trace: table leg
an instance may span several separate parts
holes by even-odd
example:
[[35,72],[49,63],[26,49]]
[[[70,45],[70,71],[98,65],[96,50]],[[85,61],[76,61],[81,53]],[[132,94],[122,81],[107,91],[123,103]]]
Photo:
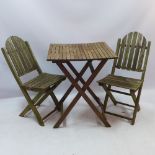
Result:
[[58,62],[57,64],[62,71],[68,78],[71,82],[74,87],[78,90],[78,93],[66,110],[57,122],[54,127],[56,128],[59,127],[59,126],[69,113],[71,110],[75,105],[82,95],[83,97],[92,109],[100,119],[105,125],[106,127],[110,127],[110,124],[107,122],[106,117],[99,112],[93,103],[85,93],[86,90],[90,84],[102,68],[104,65],[106,61],[102,60],[88,79],[83,85],[83,87],[81,88],[76,81],[72,76],[67,70],[63,64]]
[[[66,92],[60,100],[59,102],[60,106],[65,100],[71,92],[73,90],[74,86],[73,87],[72,83]],[[87,62],[81,70],[79,74],[78,72],[79,76],[77,76],[75,80],[77,81],[75,82],[78,82],[80,77],[83,75],[89,66],[89,62]]]
[[[101,108],[103,112],[103,110],[104,110],[102,102],[100,100],[88,85],[87,89],[88,91],[91,95]],[[70,62],[67,63],[67,64],[69,67],[78,78],[79,76],[79,80],[80,80],[82,84],[85,84],[85,81],[82,77]],[[95,72],[94,71],[94,69],[92,65],[91,73]]]

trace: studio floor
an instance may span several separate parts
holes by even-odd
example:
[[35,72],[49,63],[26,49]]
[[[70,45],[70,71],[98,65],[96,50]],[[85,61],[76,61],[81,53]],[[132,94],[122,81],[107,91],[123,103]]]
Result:
[[[107,115],[106,114],[107,118],[112,126],[111,128],[104,127],[86,103],[82,99],[80,101],[69,115],[66,120],[61,127],[57,129],[53,129],[54,124],[61,114],[57,113],[49,117],[49,118],[45,123],[44,127],[39,126],[34,117],[32,113],[28,114],[26,118],[19,117],[18,115],[22,110],[26,104],[25,98],[21,97],[17,98],[1,99],[0,104],[0,155],[68,155],[155,155],[155,90],[144,90],[142,94],[140,103],[141,107],[141,111],[137,115],[136,123],[133,127],[128,121],[122,119]],[[43,115],[49,110],[53,107],[52,100],[48,99],[43,103],[40,109],[41,114]],[[119,107],[119,109],[110,104],[109,110],[118,110],[123,113],[126,113],[123,108]],[[67,102],[71,100],[70,98],[65,102],[65,106],[67,106]],[[124,99],[123,97],[119,97],[119,99]]]

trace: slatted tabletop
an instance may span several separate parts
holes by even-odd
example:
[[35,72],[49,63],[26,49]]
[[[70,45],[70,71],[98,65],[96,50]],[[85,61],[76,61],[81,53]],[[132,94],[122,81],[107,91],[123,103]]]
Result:
[[90,43],[74,44],[50,44],[49,50],[48,52],[48,56],[47,60],[50,61],[56,61],[60,60],[64,61],[66,60],[73,61],[77,61],[94,60],[111,59],[117,58],[117,57],[114,53],[112,49],[104,42],[98,42],[94,43]]

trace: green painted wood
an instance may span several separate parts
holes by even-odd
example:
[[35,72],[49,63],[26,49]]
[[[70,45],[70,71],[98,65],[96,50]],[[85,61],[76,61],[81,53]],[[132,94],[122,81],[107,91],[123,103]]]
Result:
[[[118,56],[120,51],[121,45],[121,39],[119,38],[117,42],[116,53],[117,57]],[[114,74],[115,70],[115,67],[117,63],[118,59],[114,59],[114,61],[111,74]]]
[[19,76],[22,76],[34,70],[37,70],[38,66],[35,61],[33,57],[31,52],[24,41],[21,39],[15,36],[11,36],[6,42],[6,48],[11,59],[13,64],[14,65]]
[[11,60],[6,49],[5,48],[1,48],[2,52],[7,63],[16,81],[21,88],[22,82],[18,76],[15,68],[13,64],[12,66]]
[[123,60],[122,67],[122,68],[126,68],[127,66],[128,59],[130,50],[130,47],[132,43],[133,36],[133,32],[132,32],[128,34],[127,37],[126,47]]
[[[145,38],[142,34],[141,34],[137,32],[132,32],[128,34],[121,40],[126,40],[126,43],[125,41],[121,43],[120,38],[117,45],[116,55],[117,53],[118,57],[117,63],[115,60],[114,62],[111,74],[97,82],[103,87],[106,92],[106,94],[104,102],[104,109],[105,113],[130,120],[131,120],[131,124],[134,125],[137,113],[140,109],[139,102],[143,85],[146,70],[148,59],[151,44],[150,40],[148,43]],[[120,104],[134,108],[132,118],[131,118],[114,113],[106,111],[107,103],[109,97],[112,100],[114,104]],[[120,69],[126,70],[130,71],[130,70],[138,72],[141,72],[141,78],[137,79],[126,77],[115,75],[114,76],[115,68]],[[116,101],[112,93],[110,92],[113,92],[131,96],[135,105],[134,106],[132,105]],[[110,89],[111,87],[112,86],[128,89],[131,92],[129,93],[113,89]]]
[[146,48],[147,44],[147,42],[145,38],[143,38],[142,47],[140,50],[141,50],[140,52],[138,64],[137,70],[138,68],[138,70],[142,70],[142,68],[145,56],[146,52],[145,54],[146,50],[147,46]]
[[33,63],[31,63],[32,56],[31,58],[30,56],[29,52],[30,53],[26,46],[24,41],[18,38],[13,36],[14,37],[11,37],[12,42],[17,51],[17,53],[23,65],[24,69],[23,73],[25,74],[26,73],[32,70],[29,69],[33,68]]
[[145,38],[141,35],[143,34],[138,33],[137,43],[135,49],[135,54],[133,60],[133,64],[131,70],[132,70],[136,71],[137,67],[139,54],[140,52],[140,48],[142,45],[142,40]]
[[45,90],[61,81],[65,80],[65,77],[60,75],[53,75],[45,73],[41,73],[43,74],[40,74],[36,77],[29,81],[23,84],[23,88],[24,87],[29,90],[38,91],[40,90],[41,91]]
[[36,65],[38,73],[42,73],[42,71],[35,57],[29,44],[26,40],[25,43],[30,52],[32,58],[33,58],[35,66]]
[[119,68],[121,68],[122,64],[123,57],[126,43],[127,40],[127,36],[125,36],[122,40],[122,41],[119,53],[118,54],[118,60],[116,66]]
[[[117,104],[115,99],[110,91],[109,91],[107,86],[105,85],[107,84],[102,84],[103,89],[105,90],[107,94],[111,99],[115,105]],[[108,96],[107,99],[108,101]],[[104,108],[106,108],[105,106]]]
[[[42,73],[42,71],[37,62],[28,43],[29,42],[24,42],[23,40],[18,37],[14,36],[12,36],[7,39],[6,44],[6,48],[1,49],[7,63],[12,73],[28,103],[28,105],[23,111],[23,112],[19,115],[23,117],[28,111],[32,110],[38,122],[41,126],[45,126],[42,118],[36,107],[37,106],[38,106],[50,95],[56,104],[56,108],[55,109],[60,110],[60,108],[58,109],[58,105],[57,107],[58,102],[55,95],[54,95],[53,91],[61,82],[65,80],[65,76],[52,74],[44,73]],[[38,76],[32,79],[25,83],[24,84],[20,78],[20,77],[32,71],[37,69],[38,73]],[[39,92],[38,93],[32,100],[28,93],[28,90],[35,91]],[[56,110],[52,110],[51,114]]]
[[128,61],[126,69],[129,70],[131,70],[131,68],[134,56],[134,52],[136,44],[138,33],[136,32],[133,33],[133,38],[131,44],[131,48],[130,49]]
[[144,81],[142,81],[138,79],[129,78],[120,76],[113,75],[109,75],[107,76],[99,81],[98,80],[99,85],[107,84],[108,85],[115,86],[123,88],[130,89],[135,91],[139,89],[141,86],[143,82]]
[[[122,39],[122,41],[118,47],[117,48],[119,49],[117,53],[118,57],[118,59],[116,63],[114,63],[114,67],[115,67],[119,69],[125,69],[130,71],[130,70],[134,71],[143,72],[143,68],[146,56],[146,51],[148,47],[147,46],[147,42],[145,38],[141,33],[136,32],[132,32],[128,34]],[[112,69],[115,70],[114,68]]]
[[[7,54],[9,57],[9,59],[11,59],[12,64],[14,67],[16,71],[19,76],[23,74],[24,66],[23,68],[22,62],[21,62],[19,57],[16,51],[13,46],[13,44],[10,44],[6,43],[7,49]],[[9,52],[10,51],[12,52]]]
[[150,51],[151,42],[149,40],[147,47],[145,59],[143,67],[143,71],[141,79],[144,81],[145,73],[146,73],[146,69],[148,61],[148,59]]

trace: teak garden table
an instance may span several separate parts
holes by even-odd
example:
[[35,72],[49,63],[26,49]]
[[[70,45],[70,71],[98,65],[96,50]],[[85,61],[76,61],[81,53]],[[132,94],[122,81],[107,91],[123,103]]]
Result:
[[[91,108],[99,118],[104,124],[106,127],[110,127],[110,125],[106,119],[106,118],[103,111],[103,105],[100,100],[95,93],[90,87],[90,85],[99,72],[103,67],[107,61],[108,59],[112,59],[117,58],[116,56],[110,47],[104,42],[95,42],[97,43],[77,44],[50,44],[47,60],[57,64],[57,65],[72,84],[70,86],[60,101],[61,105],[74,88],[76,88],[78,92],[74,99],[71,102],[60,118],[54,126],[54,128],[58,128],[63,121],[78,101],[80,98],[82,96]],[[80,72],[75,68],[77,66],[74,66],[71,62],[73,61],[84,61],[86,62]],[[100,108],[101,106],[102,113],[98,110],[92,101],[88,96],[86,93],[86,89],[87,90],[99,106]],[[90,69],[91,73],[88,79],[85,81],[83,77],[82,77],[88,68]],[[100,61],[95,69],[91,61],[95,61],[93,60]],[[68,68],[75,74],[76,78],[75,79],[72,75],[68,70]],[[82,88],[78,82],[80,82],[83,84]]]

